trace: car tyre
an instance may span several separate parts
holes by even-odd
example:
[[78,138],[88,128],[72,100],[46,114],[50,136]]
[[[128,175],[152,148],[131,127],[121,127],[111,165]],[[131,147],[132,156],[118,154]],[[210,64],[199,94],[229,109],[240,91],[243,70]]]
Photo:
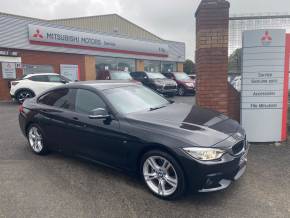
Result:
[[23,103],[25,99],[34,97],[34,93],[31,91],[27,89],[26,89],[19,91],[16,96],[16,98],[19,104],[22,104]]
[[180,96],[184,96],[185,94],[185,88],[181,86],[178,88],[178,95]]
[[184,173],[179,163],[175,159],[175,158],[168,153],[158,150],[152,150],[143,155],[141,162],[140,170],[141,172],[142,178],[147,187],[150,191],[152,193],[159,198],[166,200],[173,200],[178,198],[182,196],[185,190],[185,180]]
[[44,155],[48,153],[48,148],[45,141],[46,141],[44,136],[43,133],[38,125],[34,124],[33,124],[29,126],[27,130],[27,137],[29,145],[33,152],[39,155]]

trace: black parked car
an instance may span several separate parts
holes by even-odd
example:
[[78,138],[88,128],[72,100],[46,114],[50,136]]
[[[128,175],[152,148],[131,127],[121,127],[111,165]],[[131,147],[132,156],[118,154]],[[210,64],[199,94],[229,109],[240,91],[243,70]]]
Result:
[[177,92],[177,84],[174,80],[166,78],[165,76],[160,73],[152,72],[144,72],[141,71],[137,72],[131,72],[131,76],[136,80],[142,82],[142,84],[158,92],[159,93],[170,96],[175,96]]
[[20,106],[19,122],[22,132],[28,139],[30,147],[37,154],[44,154],[49,150],[61,151],[65,153],[89,160],[136,173],[142,177],[149,190],[158,197],[165,199],[174,199],[187,191],[194,190],[201,192],[217,191],[228,187],[232,181],[236,180],[245,172],[248,148],[245,133],[238,123],[219,113],[184,104],[178,104],[166,99],[147,88],[141,85],[116,81],[99,82],[91,81],[89,82],[81,82],[64,85],[46,92],[40,96],[25,100],[24,104]]
[[186,73],[182,72],[167,72],[169,73],[164,73],[164,77],[165,75],[166,77],[174,80],[178,85],[178,89],[177,93],[179,96],[183,96],[186,94],[195,94],[195,80],[191,79]]

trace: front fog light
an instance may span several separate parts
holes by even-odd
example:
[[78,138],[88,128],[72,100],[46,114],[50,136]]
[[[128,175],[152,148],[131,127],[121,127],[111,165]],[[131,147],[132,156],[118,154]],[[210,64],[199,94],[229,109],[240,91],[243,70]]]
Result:
[[207,161],[220,159],[225,153],[226,151],[220,149],[214,148],[203,148],[195,147],[191,147],[189,148],[183,148],[184,151],[192,157],[199,160]]

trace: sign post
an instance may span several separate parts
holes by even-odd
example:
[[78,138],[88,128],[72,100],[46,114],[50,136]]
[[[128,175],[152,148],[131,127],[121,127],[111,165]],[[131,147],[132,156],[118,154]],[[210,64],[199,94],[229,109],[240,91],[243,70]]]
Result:
[[286,75],[284,71],[285,63],[285,53],[286,35],[285,30],[279,30],[261,30],[245,31],[243,35],[243,53],[242,76],[241,107],[241,123],[247,134],[247,139],[251,142],[277,142],[285,140],[282,136],[284,131],[286,131],[284,127],[286,121],[283,117],[284,108],[288,106],[288,102],[284,100],[285,95],[288,95],[288,88],[285,92],[284,86],[288,79],[288,72]]

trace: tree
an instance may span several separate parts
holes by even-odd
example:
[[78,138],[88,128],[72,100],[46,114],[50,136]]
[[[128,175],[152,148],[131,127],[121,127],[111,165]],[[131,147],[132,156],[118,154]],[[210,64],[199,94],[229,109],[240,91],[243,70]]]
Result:
[[187,74],[195,74],[195,63],[192,62],[194,61],[192,61],[188,59],[187,59],[184,64],[184,72]]
[[228,68],[228,72],[231,74],[241,74],[242,65],[241,60],[242,62],[242,49],[240,48],[238,49],[237,49],[230,55],[229,59]]

